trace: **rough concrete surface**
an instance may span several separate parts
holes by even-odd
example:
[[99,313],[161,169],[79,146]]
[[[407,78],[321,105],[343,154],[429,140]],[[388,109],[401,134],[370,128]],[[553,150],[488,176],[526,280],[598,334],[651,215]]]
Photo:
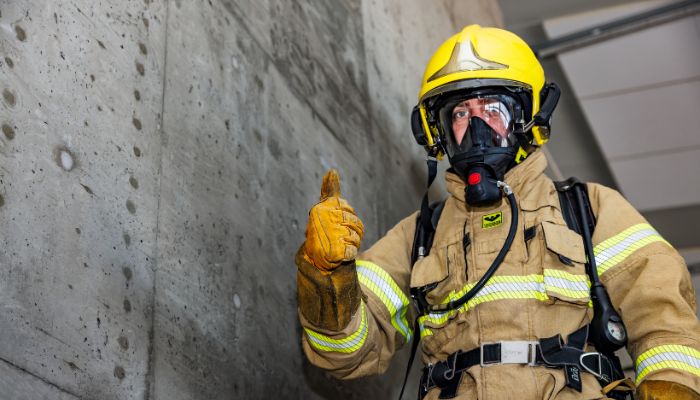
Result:
[[[316,200],[322,174],[331,166],[340,169],[343,193],[368,226],[364,246],[368,246],[402,217],[417,208],[425,180],[423,156],[410,135],[408,115],[415,102],[423,66],[439,43],[467,23],[502,24],[496,1],[350,0],[345,1],[223,0],[68,1],[0,0],[0,329],[0,399],[131,399],[384,398],[397,396],[408,352],[399,353],[386,375],[340,383],[307,363],[302,354],[296,308],[294,253],[302,241],[308,209]],[[415,392],[415,378],[407,390]]]

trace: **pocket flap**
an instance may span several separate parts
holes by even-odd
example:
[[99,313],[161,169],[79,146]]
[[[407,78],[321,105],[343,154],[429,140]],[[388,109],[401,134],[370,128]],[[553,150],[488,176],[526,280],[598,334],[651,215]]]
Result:
[[441,249],[433,249],[428,256],[416,262],[413,268],[411,275],[410,286],[416,288],[443,281],[449,276],[449,270],[446,262],[440,262],[440,258],[436,253],[440,251],[447,251],[443,248]]
[[575,274],[569,273],[563,270],[551,269],[544,269],[543,273],[544,281],[544,286],[548,296],[568,302],[579,304],[588,304],[590,300],[590,281],[587,275],[583,274]]
[[585,251],[583,243],[583,238],[575,232],[564,226],[545,221],[542,224],[546,245],[549,250],[566,257],[573,261],[580,263],[585,263]]

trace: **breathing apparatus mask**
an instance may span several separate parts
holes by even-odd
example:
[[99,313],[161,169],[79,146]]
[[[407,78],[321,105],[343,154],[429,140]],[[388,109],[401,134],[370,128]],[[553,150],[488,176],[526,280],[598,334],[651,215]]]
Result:
[[465,189],[467,202],[472,205],[479,206],[491,204],[501,199],[501,191],[496,182],[503,181],[505,173],[517,164],[516,157],[522,159],[528,155],[521,147],[530,145],[518,137],[517,122],[523,120],[523,108],[516,97],[508,93],[495,91],[482,91],[452,95],[436,104],[438,112],[439,124],[443,131],[443,147],[453,170],[462,178],[467,185]]

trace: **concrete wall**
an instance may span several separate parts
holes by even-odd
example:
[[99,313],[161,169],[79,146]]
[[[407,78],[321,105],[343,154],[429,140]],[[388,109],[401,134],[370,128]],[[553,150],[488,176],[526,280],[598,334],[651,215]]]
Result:
[[74,0],[70,1],[0,0],[0,338],[0,399],[202,399],[263,398],[385,398],[397,395],[407,354],[398,355],[386,376],[347,382],[335,381],[307,363],[301,353],[296,310],[294,252],[303,239],[307,209],[315,202],[322,174],[329,166],[340,169],[344,194],[366,223],[366,247],[419,204],[425,174],[421,151],[412,140],[407,122],[425,62],[438,44],[465,24],[501,25],[500,11],[493,1],[356,0],[295,2],[280,0],[134,1]]

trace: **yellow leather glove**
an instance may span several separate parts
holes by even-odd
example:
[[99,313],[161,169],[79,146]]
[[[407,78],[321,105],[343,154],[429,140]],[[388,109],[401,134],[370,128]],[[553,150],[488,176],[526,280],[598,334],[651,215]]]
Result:
[[635,399],[640,400],[700,400],[700,394],[689,388],[681,384],[673,382],[660,380],[644,380],[638,387]]
[[346,201],[340,198],[340,183],[337,171],[330,169],[323,178],[320,201],[310,211],[306,234],[306,240],[297,253],[295,260],[298,267],[297,280],[297,294],[299,309],[308,322],[315,326],[332,331],[340,331],[348,325],[361,304],[361,292],[354,262],[363,234],[364,226]]
[[338,172],[332,168],[324,175],[321,190],[320,201],[310,210],[308,223],[306,231],[306,241],[304,245],[304,259],[326,274],[331,272],[345,262],[354,260],[357,255],[364,232],[364,227],[354,210],[344,199],[340,198],[340,184]]

